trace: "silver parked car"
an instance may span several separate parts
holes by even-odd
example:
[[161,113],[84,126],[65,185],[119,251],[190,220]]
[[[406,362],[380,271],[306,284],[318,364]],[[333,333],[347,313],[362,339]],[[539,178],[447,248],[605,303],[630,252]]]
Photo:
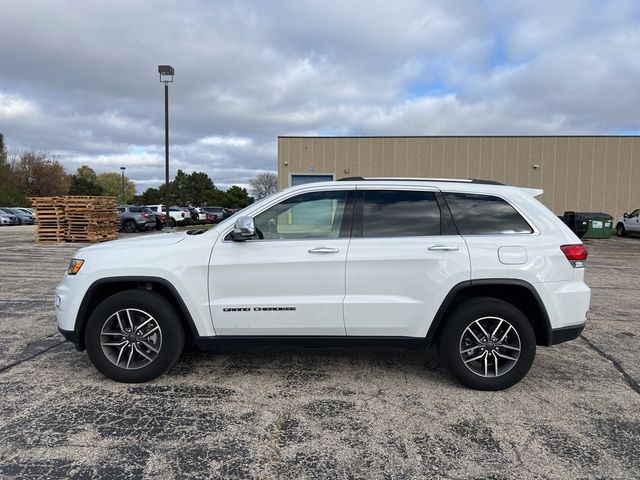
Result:
[[155,214],[152,211],[145,207],[133,205],[121,205],[117,207],[117,211],[120,221],[120,229],[125,232],[130,233],[134,233],[138,231],[144,232],[146,230],[155,228],[156,224]]
[[19,224],[29,225],[33,225],[35,223],[35,219],[33,215],[24,212],[16,208],[0,207],[0,214],[4,214],[13,215],[17,217],[19,221]]
[[5,213],[2,211],[0,211],[0,225],[19,225],[19,218],[14,215]]

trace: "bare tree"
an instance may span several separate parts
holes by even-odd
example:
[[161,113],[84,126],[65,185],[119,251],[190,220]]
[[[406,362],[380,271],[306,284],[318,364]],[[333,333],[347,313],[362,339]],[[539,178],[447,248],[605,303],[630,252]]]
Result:
[[265,172],[259,174],[249,181],[252,191],[257,200],[268,196],[278,191],[278,176],[270,172]]

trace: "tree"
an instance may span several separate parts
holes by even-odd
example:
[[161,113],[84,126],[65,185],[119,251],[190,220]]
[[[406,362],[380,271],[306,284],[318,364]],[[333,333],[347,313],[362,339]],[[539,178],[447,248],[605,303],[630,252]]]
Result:
[[69,188],[69,195],[103,195],[103,189],[98,180],[97,175],[93,169],[85,165],[83,165],[77,169],[76,173],[72,175]]
[[225,192],[227,198],[228,208],[243,208],[253,203],[254,199],[248,195],[247,189],[234,185]]
[[3,134],[0,132],[0,205],[15,206],[20,206],[28,204],[25,197],[14,184],[11,165],[9,163]]
[[101,174],[97,175],[97,183],[101,186],[104,195],[112,196],[116,196],[118,200],[124,203],[128,200],[131,201],[136,193],[135,183],[125,176],[125,198],[122,199],[122,176],[116,172],[106,172]]
[[189,205],[187,204],[201,205],[207,203],[215,188],[213,181],[205,172],[194,172],[188,175],[181,170],[178,170],[174,181],[170,183],[170,193],[174,202],[180,205]]
[[95,182],[98,180],[96,172],[90,167],[86,165],[81,165],[77,170],[75,175],[81,178]]
[[164,204],[164,191],[165,189],[163,184],[160,188],[155,188],[151,187],[147,189],[140,195],[137,195],[130,201],[135,204],[145,205]]
[[0,166],[4,166],[6,164],[7,160],[7,153],[5,144],[4,140],[4,136],[0,131]]
[[29,151],[22,153],[11,162],[11,177],[16,188],[26,196],[54,196],[67,194],[69,186],[70,179],[61,163],[44,153]]
[[278,188],[278,176],[270,172],[265,172],[259,174],[249,181],[252,191],[252,192],[257,199],[261,199],[277,192]]
[[[216,188],[211,178],[205,172],[195,172],[188,174],[178,169],[174,180],[169,183],[170,191],[170,205],[187,205],[202,206],[206,205],[230,208],[244,208],[255,200],[248,195],[247,189],[232,185],[226,192]],[[165,204],[165,185],[163,184],[156,188],[150,187],[140,195],[132,198],[132,203],[147,204]]]

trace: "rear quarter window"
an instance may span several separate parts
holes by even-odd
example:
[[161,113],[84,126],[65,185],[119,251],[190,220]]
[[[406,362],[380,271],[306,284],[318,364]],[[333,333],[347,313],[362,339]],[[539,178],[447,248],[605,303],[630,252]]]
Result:
[[480,235],[526,233],[533,233],[533,229],[525,219],[504,199],[490,195],[459,193],[443,193],[451,212],[460,235]]

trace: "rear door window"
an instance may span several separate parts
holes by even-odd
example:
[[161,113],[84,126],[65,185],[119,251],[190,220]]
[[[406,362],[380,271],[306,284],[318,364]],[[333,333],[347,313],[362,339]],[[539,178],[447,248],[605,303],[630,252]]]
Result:
[[443,193],[451,212],[460,235],[480,235],[526,233],[532,233],[533,229],[525,219],[505,200],[496,196],[464,193]]
[[392,190],[363,190],[363,200],[362,237],[392,237],[441,235],[441,217],[439,207],[433,192]]

